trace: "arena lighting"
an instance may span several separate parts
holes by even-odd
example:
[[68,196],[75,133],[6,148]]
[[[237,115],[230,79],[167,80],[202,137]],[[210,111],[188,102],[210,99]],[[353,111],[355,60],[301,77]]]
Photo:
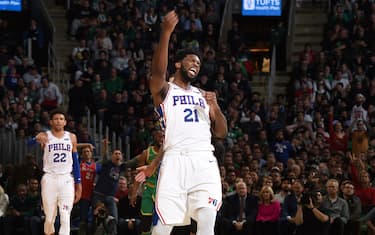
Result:
[[282,8],[282,0],[242,0],[242,15],[245,16],[281,16]]
[[0,0],[0,11],[11,11],[20,12],[22,9],[22,0]]

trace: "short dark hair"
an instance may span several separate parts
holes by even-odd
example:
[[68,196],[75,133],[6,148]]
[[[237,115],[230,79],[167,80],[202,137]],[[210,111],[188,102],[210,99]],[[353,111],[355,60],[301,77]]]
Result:
[[66,119],[67,119],[67,115],[66,115],[65,111],[60,108],[55,108],[57,109],[53,109],[50,113],[50,120],[52,120],[54,115],[58,114],[62,114],[65,118]]
[[199,50],[189,47],[187,48],[181,49],[177,51],[175,58],[175,62],[180,62],[188,55],[194,55],[198,56],[201,61],[202,61],[202,56]]

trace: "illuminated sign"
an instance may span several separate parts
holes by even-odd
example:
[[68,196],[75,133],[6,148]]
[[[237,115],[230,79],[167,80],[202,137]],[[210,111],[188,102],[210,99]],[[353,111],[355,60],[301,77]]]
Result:
[[282,0],[242,0],[242,15],[247,16],[281,16]]
[[0,11],[21,11],[22,7],[22,0],[0,0]]

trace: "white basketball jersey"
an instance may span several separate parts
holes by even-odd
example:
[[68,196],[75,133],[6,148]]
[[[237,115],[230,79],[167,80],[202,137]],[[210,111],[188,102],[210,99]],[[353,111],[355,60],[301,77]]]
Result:
[[209,111],[209,107],[202,95],[201,91],[197,88],[192,86],[188,89],[184,89],[173,83],[169,83],[170,85],[167,96],[161,105],[161,115],[163,119],[165,127],[165,131],[164,150],[180,150],[184,149],[191,150],[206,150],[213,151],[213,147],[211,143],[211,137]]
[[62,138],[58,138],[53,135],[51,131],[47,131],[48,139],[48,143],[44,146],[43,165],[43,170],[45,173],[60,174],[70,174],[72,171],[72,166],[73,162],[72,157],[72,149],[73,147],[69,132],[65,131]]

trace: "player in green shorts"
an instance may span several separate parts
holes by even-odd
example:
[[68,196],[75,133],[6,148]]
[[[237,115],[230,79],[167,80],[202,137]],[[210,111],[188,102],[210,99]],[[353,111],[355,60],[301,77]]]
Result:
[[[151,230],[152,218],[154,206],[156,190],[157,178],[157,170],[152,176],[148,177],[146,181],[143,184],[144,189],[143,190],[141,205],[141,212],[142,216],[141,223],[141,235],[151,235]],[[154,145],[151,145],[140,154],[135,157],[127,162],[126,163],[127,166],[133,168],[142,166],[150,164],[157,155],[159,150],[161,149],[162,141],[163,143],[164,134],[162,130],[154,130],[153,133]],[[139,186],[139,182],[135,181],[133,185],[133,189],[130,193],[130,202],[132,206],[135,206],[135,202],[137,197],[137,193]]]

